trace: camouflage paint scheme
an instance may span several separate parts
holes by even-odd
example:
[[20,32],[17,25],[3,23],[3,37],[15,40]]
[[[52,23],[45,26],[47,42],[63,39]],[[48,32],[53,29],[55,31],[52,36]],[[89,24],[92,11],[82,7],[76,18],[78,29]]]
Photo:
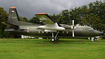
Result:
[[[12,32],[16,34],[24,35],[33,36],[40,36],[44,37],[42,36],[47,37],[49,36],[50,38],[52,35],[52,33],[54,33],[54,37],[58,32],[58,35],[56,36],[61,37],[68,37],[66,36],[71,37],[72,37],[72,30],[70,25],[62,24],[61,23],[59,27],[57,23],[57,22],[50,17],[46,14],[45,13],[41,13],[35,14],[36,18],[37,16],[41,22],[45,24],[45,25],[34,24],[32,23],[20,21],[17,11],[15,7],[10,7],[9,11],[8,22],[7,23],[3,22],[2,23],[8,26],[7,27],[5,30],[6,31]],[[99,36],[103,34],[102,32],[94,30],[90,27],[88,26],[76,26],[75,25],[74,30],[75,37],[79,36],[90,37]]]

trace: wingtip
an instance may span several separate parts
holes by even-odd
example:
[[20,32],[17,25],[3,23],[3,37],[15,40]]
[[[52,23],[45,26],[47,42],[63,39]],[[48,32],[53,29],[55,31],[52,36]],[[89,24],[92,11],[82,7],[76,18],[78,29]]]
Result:
[[46,15],[46,13],[38,13],[35,15]]
[[16,7],[10,7],[10,9],[16,9]]

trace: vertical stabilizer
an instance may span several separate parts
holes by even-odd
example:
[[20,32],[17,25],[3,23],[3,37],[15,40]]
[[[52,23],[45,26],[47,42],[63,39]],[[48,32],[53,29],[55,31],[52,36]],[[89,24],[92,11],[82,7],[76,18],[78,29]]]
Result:
[[16,25],[18,26],[19,24],[20,19],[19,18],[16,8],[17,7],[10,7],[9,11],[8,22],[9,24]]

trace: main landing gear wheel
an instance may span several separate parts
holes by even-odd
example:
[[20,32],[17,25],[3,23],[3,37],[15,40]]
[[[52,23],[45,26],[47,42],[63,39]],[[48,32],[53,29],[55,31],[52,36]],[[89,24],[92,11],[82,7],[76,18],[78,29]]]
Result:
[[59,38],[56,38],[57,41],[59,41]]
[[51,41],[54,42],[55,40],[54,36],[53,38],[52,36]]

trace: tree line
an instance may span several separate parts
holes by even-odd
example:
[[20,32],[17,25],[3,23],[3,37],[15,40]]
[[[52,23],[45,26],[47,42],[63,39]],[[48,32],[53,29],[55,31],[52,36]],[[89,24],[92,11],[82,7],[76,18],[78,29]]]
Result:
[[[51,17],[55,20],[60,24],[66,24],[71,25],[73,19],[75,21],[75,25],[78,24],[83,25],[87,25],[93,27],[94,29],[102,31],[105,27],[105,1],[101,2],[103,1],[98,1],[96,0],[95,2],[91,2],[87,5],[84,5],[80,7],[76,7],[72,9],[68,9],[70,10],[66,9],[61,11],[62,12],[58,14],[48,15]],[[7,27],[5,25],[1,24],[1,22],[7,22],[8,17],[8,13],[3,9],[5,8],[0,7],[0,33],[0,37],[10,37],[8,36],[12,33],[6,32],[3,30]],[[29,20],[25,17],[19,17],[21,21],[29,22],[38,24],[42,24],[36,16],[35,16],[30,19]]]

